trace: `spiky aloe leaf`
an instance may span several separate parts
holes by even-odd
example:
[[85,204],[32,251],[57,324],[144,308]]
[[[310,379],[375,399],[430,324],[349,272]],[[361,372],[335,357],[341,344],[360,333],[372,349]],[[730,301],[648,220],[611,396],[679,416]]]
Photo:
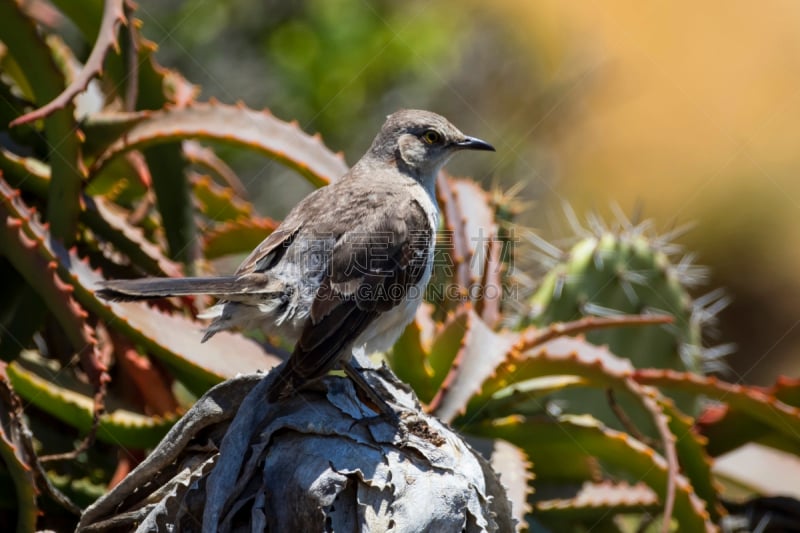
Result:
[[[499,237],[498,226],[494,218],[495,207],[492,203],[492,197],[472,180],[450,177],[442,172],[437,181],[437,196],[442,207],[443,221],[443,230],[438,237],[432,288],[445,290],[445,295],[452,295],[454,287],[461,291],[461,297],[454,301],[472,300],[479,315],[485,321],[491,325],[497,324],[500,317],[500,305],[503,295],[504,269],[503,256],[508,250]],[[435,296],[434,302],[444,310],[452,310],[454,302],[429,289],[429,296]]]
[[97,173],[113,158],[125,151],[188,138],[196,138],[246,147],[278,160],[297,171],[315,185],[321,186],[341,176],[347,169],[342,157],[331,152],[325,147],[318,136],[304,134],[295,123],[287,123],[276,118],[267,111],[254,111],[241,105],[233,106],[212,101],[208,103],[195,103],[182,108],[171,107],[156,111],[90,117],[86,125],[87,137],[99,137],[104,121],[107,125],[110,117],[115,128],[123,127],[125,134],[113,138],[113,142],[102,150],[91,172]]
[[42,119],[57,111],[72,105],[75,97],[86,89],[91,80],[102,73],[103,65],[106,55],[111,48],[118,48],[117,39],[117,30],[119,25],[126,22],[123,10],[124,0],[106,0],[104,4],[102,18],[98,35],[94,41],[94,45],[88,58],[80,72],[60,94],[37,110],[30,112],[13,120],[10,125],[15,126]]
[[[86,388],[62,369],[46,362],[37,353],[26,351],[21,358],[9,365],[7,370],[11,384],[20,396],[33,405],[83,432],[89,431],[94,423],[94,400],[87,393]],[[112,403],[100,418],[97,435],[99,439],[112,444],[139,449],[154,447],[163,437],[178,418],[177,412],[165,417],[143,415],[122,407],[116,408]]]
[[629,387],[618,380],[627,380],[634,370],[630,362],[611,353],[608,349],[596,346],[583,340],[566,337],[590,330],[618,326],[622,324],[644,326],[664,323],[665,317],[623,317],[597,319],[589,318],[567,324],[555,324],[545,329],[530,328],[517,337],[514,344],[504,353],[502,360],[494,365],[491,373],[485,375],[486,379],[474,393],[466,410],[468,415],[505,389],[512,389],[529,380],[554,375],[577,375],[583,379],[582,384],[594,382],[599,386],[614,385],[624,388]]
[[278,359],[266,354],[254,343],[238,335],[222,332],[202,345],[199,341],[201,325],[180,316],[164,314],[142,304],[127,304],[102,302],[94,296],[94,287],[103,279],[72,251],[68,251],[49,238],[47,230],[35,221],[29,210],[21,201],[18,194],[0,179],[0,205],[9,218],[18,220],[19,230],[32,244],[32,249],[48,263],[53,264],[59,276],[73,287],[75,299],[84,307],[104,318],[111,327],[125,334],[145,348],[151,354],[161,359],[172,368],[186,385],[196,392],[200,392],[227,377],[261,368],[268,368],[277,364]]
[[[497,366],[495,373],[484,382],[479,393],[472,397],[466,412],[458,422],[467,431],[482,418],[481,413],[494,411],[487,400],[499,391],[534,378],[556,374],[574,374],[588,380],[588,385],[599,387],[612,387],[627,393],[651,421],[662,443],[669,471],[665,511],[667,516],[671,514],[677,471],[677,455],[674,443],[674,436],[670,433],[666,419],[656,400],[659,396],[655,389],[641,387],[629,378],[632,368],[629,363],[614,356],[608,351],[587,343],[567,338],[552,337],[570,328],[569,324],[546,332],[531,331],[529,335],[523,335],[506,353],[505,360]],[[579,322],[571,328],[585,328],[587,324]],[[609,325],[614,321],[606,320],[602,324]],[[648,318],[642,317],[646,324]]]
[[[69,245],[75,238],[80,205],[79,200],[80,190],[84,176],[80,151],[80,141],[74,117],[74,105],[70,103],[45,119],[45,131],[51,153],[52,178],[48,191],[47,218],[53,224],[54,236]],[[25,15],[18,1],[0,2],[0,38],[18,62],[25,65],[24,76],[32,92],[32,96],[37,103],[42,105],[56,98],[65,85],[64,77],[54,62],[53,56],[45,41],[38,31],[32,19]]]
[[[626,434],[610,429],[591,417],[563,415],[557,421],[511,416],[500,420],[486,421],[471,427],[471,431],[480,435],[508,440],[526,451],[534,462],[534,471],[538,463],[549,462],[562,463],[561,452],[570,450],[578,454],[595,457],[645,483],[657,494],[661,503],[669,498],[670,475],[666,460],[653,450]],[[688,482],[683,476],[677,475],[676,481],[674,517],[686,531],[716,531],[715,526],[711,523],[703,502],[696,496]]]
[[83,36],[86,42],[92,42],[99,34],[102,23],[105,10],[104,6],[106,2],[102,0],[87,0],[79,3],[71,0],[52,0],[52,3],[75,24]]
[[617,482],[604,481],[597,483],[586,482],[572,498],[553,499],[537,502],[534,517],[555,530],[564,529],[577,522],[581,522],[591,529],[598,523],[616,514],[640,514],[645,512],[653,514],[658,513],[658,497],[646,484],[638,483],[632,485],[626,482]]
[[[470,307],[466,306],[460,313],[461,318],[440,333],[433,345],[431,362],[447,353],[446,365],[441,373],[443,379],[435,397],[431,401],[429,407],[437,416],[448,422],[463,412],[470,398],[506,356],[517,339],[517,335],[503,335],[493,332]],[[446,340],[448,344],[437,350],[440,338]],[[448,337],[455,337],[455,342]]]
[[238,197],[233,189],[220,186],[213,181],[210,176],[190,173],[190,180],[192,184],[194,197],[199,205],[200,212],[205,216],[214,221],[225,221],[253,217],[253,205]]
[[202,245],[205,259],[214,259],[233,254],[245,254],[251,251],[265,238],[278,227],[278,222],[266,217],[246,217],[225,222],[209,229],[203,234]]
[[37,159],[31,158],[21,157],[9,151],[4,148],[0,148],[0,170],[2,170],[4,178],[14,187],[33,194],[44,200],[47,196],[47,192],[50,185],[50,170],[49,166]]
[[[758,420],[738,407],[726,404],[715,404],[705,408],[698,418],[696,424],[700,432],[708,441],[706,447],[708,453],[716,458],[749,442],[755,442],[794,454],[800,453],[800,446],[797,442],[774,430],[767,424]],[[763,393],[773,397],[790,406],[800,407],[800,380],[782,377],[771,387],[759,389]]]
[[244,185],[230,166],[223,160],[211,149],[203,146],[199,143],[195,141],[184,141],[182,146],[184,155],[189,162],[214,175],[234,191],[236,195],[243,199],[247,197],[247,191]]
[[704,436],[700,435],[694,425],[694,420],[679,411],[674,405],[671,399],[661,396],[657,401],[666,415],[670,431],[676,440],[676,450],[682,473],[687,477],[698,496],[705,502],[712,520],[716,523],[725,513],[720,500],[721,486],[714,479],[712,472],[713,460],[709,456],[706,448],[708,441]]
[[168,258],[159,246],[148,240],[140,228],[129,223],[126,211],[100,197],[85,197],[85,207],[82,218],[97,235],[111,243],[121,252],[127,255],[135,265],[149,274],[155,276],[169,276],[174,277],[183,275],[182,266]]
[[521,531],[525,523],[525,515],[531,512],[531,507],[528,501],[534,489],[533,484],[534,476],[532,472],[532,464],[523,450],[512,444],[500,439],[486,439],[466,436],[468,443],[474,448],[481,452],[484,457],[488,457],[493,470],[498,476],[512,505],[513,515],[517,522],[517,530]]
[[797,407],[800,407],[800,379],[796,378],[791,378],[781,375],[773,386],[766,389],[765,392],[770,395],[774,396],[784,403]]
[[[441,325],[432,341],[430,352],[427,358],[426,365],[431,374],[431,384],[437,393],[441,390],[444,382],[461,349],[466,345],[465,337],[468,331],[471,310],[469,305],[465,305],[458,308],[446,318]],[[423,399],[429,402],[432,398]]]
[[[782,434],[777,432],[768,425],[756,419],[736,406],[724,404],[708,406],[700,415],[697,420],[697,425],[701,432],[708,440],[708,453],[715,457],[735,449],[748,442],[755,442],[796,455],[800,454],[800,444],[795,440],[790,440]],[[772,396],[784,403],[793,407],[800,407],[800,380],[780,376],[773,386],[758,390],[769,396]]]
[[430,352],[436,325],[433,319],[433,305],[424,302],[418,309],[413,321],[408,326],[386,356],[392,369],[398,377],[410,385],[420,398],[430,400],[436,392],[431,381],[433,372],[429,367],[428,358]]
[[[101,197],[94,197],[83,195],[81,199],[82,205],[80,220],[99,236],[112,243],[122,252],[129,256],[138,266],[151,275],[178,276],[182,274],[181,266],[167,258],[159,247],[147,240],[141,229],[130,224],[121,210]],[[50,182],[50,167],[33,158],[24,158],[0,148],[0,169],[9,184],[22,190],[30,192],[44,199]]]
[[796,445],[800,445],[800,408],[789,405],[755,387],[751,387],[725,382],[714,377],[705,377],[690,373],[647,369],[636,371],[633,375],[633,379],[640,383],[688,392],[724,402],[780,434]]
[[34,531],[38,514],[36,481],[34,471],[31,467],[31,459],[28,455],[28,450],[24,443],[26,429],[22,420],[22,411],[20,403],[10,386],[5,364],[0,362],[0,403],[3,407],[5,414],[0,420],[0,457],[14,484],[17,515],[17,526],[16,531],[23,533]]
[[482,277],[482,261],[470,261],[473,257],[482,252],[482,248],[496,230],[493,212],[489,203],[489,195],[472,181],[450,177],[441,173],[437,181],[437,195],[442,206],[445,231],[450,238],[447,251],[453,259],[453,280],[462,287],[467,288]]
[[[98,344],[91,329],[86,322],[86,313],[72,297],[73,289],[56,275],[56,265],[38,253],[38,243],[25,231],[32,220],[28,212],[28,218],[16,218],[15,214],[25,216],[25,214],[8,208],[10,203],[0,204],[0,218],[6,219],[6,224],[0,226],[0,249],[32,288],[37,291],[38,295],[58,321],[76,353],[94,352]],[[84,360],[84,370],[90,375],[90,379],[99,386],[100,380],[99,374],[105,372],[105,365],[99,362],[99,358],[95,352],[91,358],[92,362]],[[0,178],[0,189],[8,187]],[[12,197],[9,202],[19,202],[18,198]]]
[[0,359],[8,361],[13,359],[23,347],[31,345],[35,334],[44,324],[48,309],[35,290],[25,282],[15,269],[1,260],[0,273],[4,277],[1,290],[4,295],[4,309],[0,318]]

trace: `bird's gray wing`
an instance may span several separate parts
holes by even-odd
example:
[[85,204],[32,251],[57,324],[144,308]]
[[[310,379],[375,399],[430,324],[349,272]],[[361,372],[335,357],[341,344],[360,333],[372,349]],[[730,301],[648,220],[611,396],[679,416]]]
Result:
[[280,261],[283,256],[301,227],[299,223],[291,224],[283,223],[258,245],[241,264],[237,269],[234,276],[240,276],[251,273],[258,273],[267,271]]
[[282,224],[272,233],[253,251],[232,276],[219,277],[163,278],[143,278],[127,280],[106,280],[98,283],[97,295],[105,299],[115,301],[131,301],[162,298],[174,296],[206,294],[230,301],[234,301],[243,298],[249,299],[251,294],[268,286],[269,278],[267,271],[279,261],[301,227],[300,221],[295,219],[287,223]]
[[328,270],[324,276],[311,307],[310,316],[302,331],[293,353],[270,394],[272,400],[277,399],[298,385],[322,376],[334,367],[340,357],[378,316],[396,306],[408,297],[409,290],[416,287],[424,275],[434,232],[422,207],[415,201],[410,201],[406,206],[390,205],[371,213],[359,226],[359,231],[344,232],[334,245]]

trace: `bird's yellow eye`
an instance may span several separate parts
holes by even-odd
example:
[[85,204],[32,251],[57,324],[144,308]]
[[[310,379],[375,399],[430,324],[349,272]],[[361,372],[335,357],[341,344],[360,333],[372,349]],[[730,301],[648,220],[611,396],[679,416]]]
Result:
[[428,144],[434,144],[439,142],[441,138],[440,134],[434,130],[426,130],[422,135],[422,139]]

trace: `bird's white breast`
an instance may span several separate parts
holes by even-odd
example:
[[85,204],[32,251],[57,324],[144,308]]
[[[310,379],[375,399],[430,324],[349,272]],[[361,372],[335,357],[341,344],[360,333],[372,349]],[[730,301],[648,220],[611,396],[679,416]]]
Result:
[[363,346],[366,353],[384,352],[391,348],[403,332],[408,324],[413,320],[417,309],[422,302],[432,273],[436,240],[436,229],[438,225],[438,210],[431,191],[426,191],[422,186],[415,186],[411,189],[414,200],[418,202],[426,214],[432,231],[430,245],[427,251],[426,266],[420,281],[412,288],[408,289],[406,300],[378,317],[360,336],[353,346],[358,347]]

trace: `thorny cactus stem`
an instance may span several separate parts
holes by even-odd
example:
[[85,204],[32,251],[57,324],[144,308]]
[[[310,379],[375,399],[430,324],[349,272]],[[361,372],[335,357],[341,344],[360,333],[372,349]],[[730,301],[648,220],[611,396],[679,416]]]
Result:
[[201,398],[143,463],[115,488],[83,512],[78,531],[134,530],[139,531],[301,531],[486,532],[515,530],[510,507],[503,488],[486,461],[440,421],[422,412],[414,395],[385,366],[365,372],[365,378],[385,396],[400,418],[399,424],[381,418],[360,402],[349,379],[329,375],[316,388],[305,390],[284,403],[268,404],[265,393],[275,373],[241,376],[220,384]]

